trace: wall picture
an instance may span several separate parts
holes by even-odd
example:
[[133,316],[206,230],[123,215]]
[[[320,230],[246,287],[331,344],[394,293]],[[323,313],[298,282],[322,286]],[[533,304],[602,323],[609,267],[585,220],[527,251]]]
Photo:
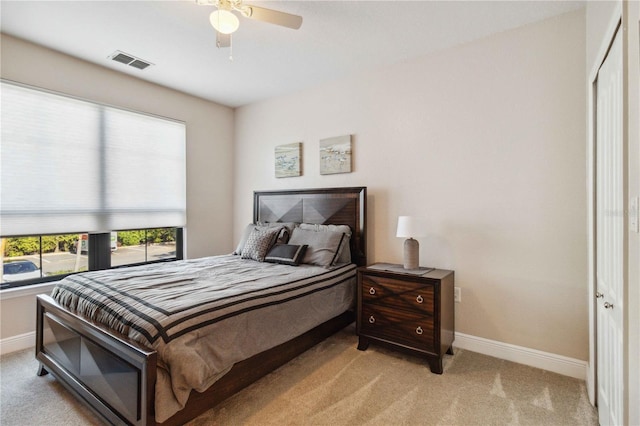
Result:
[[351,172],[351,135],[346,135],[344,136],[334,137],[320,140],[320,174],[324,175],[328,174],[345,173]]
[[292,177],[301,176],[301,149],[302,143],[292,143],[290,144],[280,145],[275,147],[275,177],[277,178]]

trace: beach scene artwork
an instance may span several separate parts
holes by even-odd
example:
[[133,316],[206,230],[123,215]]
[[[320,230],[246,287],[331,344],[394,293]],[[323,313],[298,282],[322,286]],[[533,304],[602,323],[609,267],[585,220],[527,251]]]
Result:
[[320,140],[320,175],[342,173],[351,173],[351,135],[346,135],[344,136],[334,137]]
[[293,143],[289,144],[281,145],[275,147],[275,178],[295,177],[301,175],[301,143]]

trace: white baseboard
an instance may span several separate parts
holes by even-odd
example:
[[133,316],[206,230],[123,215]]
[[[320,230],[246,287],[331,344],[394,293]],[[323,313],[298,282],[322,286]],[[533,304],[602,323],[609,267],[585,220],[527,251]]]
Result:
[[518,363],[538,368],[583,380],[587,377],[588,362],[580,360],[537,350],[469,335],[457,332],[456,331],[453,346],[459,348]]
[[[460,333],[456,331],[455,336],[454,347],[480,353],[502,359],[539,368],[586,381],[588,362],[546,352]],[[35,343],[35,331],[21,335],[13,336],[0,340],[0,355],[34,347]]]
[[35,332],[30,332],[24,334],[13,336],[6,338],[0,340],[0,355],[2,355],[26,349],[35,347]]

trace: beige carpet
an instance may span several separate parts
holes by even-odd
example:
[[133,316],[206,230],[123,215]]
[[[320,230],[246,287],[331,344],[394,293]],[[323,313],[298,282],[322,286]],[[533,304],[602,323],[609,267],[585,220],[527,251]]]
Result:
[[[207,425],[560,425],[597,425],[597,413],[588,401],[584,382],[541,370],[458,349],[453,356],[446,356],[444,375],[431,374],[424,360],[371,345],[367,351],[358,351],[354,327],[350,326],[228,400],[189,423],[190,426]],[[50,376],[36,377],[37,363],[33,358],[33,350],[4,355],[0,360],[0,422],[1,426],[18,425],[79,425],[100,423],[89,411],[76,401]]]

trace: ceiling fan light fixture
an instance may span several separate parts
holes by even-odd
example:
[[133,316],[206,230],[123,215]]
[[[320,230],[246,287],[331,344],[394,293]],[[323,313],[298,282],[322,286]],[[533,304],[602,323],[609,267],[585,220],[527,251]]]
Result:
[[210,22],[213,27],[219,32],[223,34],[230,34],[236,31],[239,27],[239,20],[237,16],[230,11],[226,10],[220,10],[220,9],[211,13],[210,18]]

